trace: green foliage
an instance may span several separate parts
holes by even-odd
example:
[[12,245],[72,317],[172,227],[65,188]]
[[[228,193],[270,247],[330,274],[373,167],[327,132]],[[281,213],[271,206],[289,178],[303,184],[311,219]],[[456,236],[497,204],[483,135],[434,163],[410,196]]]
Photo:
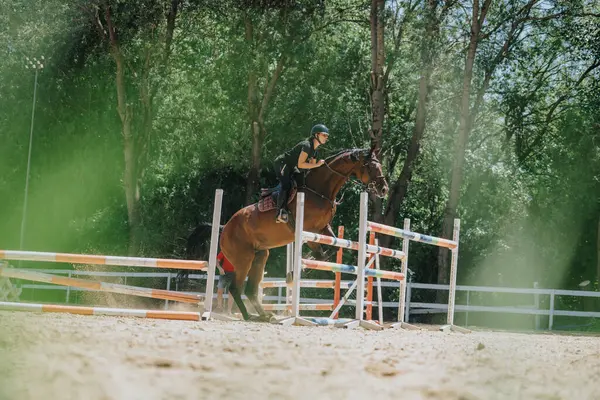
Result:
[[[148,154],[140,180],[140,254],[182,258],[187,237],[197,224],[211,220],[215,188],[225,189],[222,224],[243,205],[252,144],[249,130],[248,75],[257,70],[259,87],[263,89],[281,57],[287,60],[264,117],[267,134],[262,151],[262,186],[275,185],[270,163],[276,156],[306,136],[314,123],[325,122],[332,132],[324,154],[343,148],[368,146],[371,109],[369,97],[371,58],[368,4],[363,1],[289,2],[293,7],[267,7],[261,2],[181,1],[169,54],[165,50],[166,18],[171,1],[111,1],[110,5],[126,62],[126,87],[135,133],[144,130],[145,107],[140,92],[147,86],[153,95],[150,109],[151,133],[147,138]],[[490,9],[475,64],[473,102],[488,70],[494,71],[473,128],[466,154],[466,166],[459,213],[462,221],[459,282],[488,285],[560,287],[573,288],[583,280],[597,280],[597,235],[598,229],[600,92],[598,68],[592,68],[600,56],[600,35],[597,6],[584,2],[559,2],[553,11],[561,16],[546,19],[549,8],[535,7],[504,58],[497,55],[525,1],[510,0]],[[34,74],[24,68],[23,58],[44,55],[47,61],[38,81],[25,248],[37,250],[126,254],[128,227],[123,180],[124,159],[120,120],[116,110],[115,64],[94,22],[95,2],[0,1],[0,141],[0,248],[18,248],[32,107]],[[457,130],[468,24],[462,7],[452,8],[440,27],[439,57],[433,66],[427,126],[406,198],[397,219],[411,218],[413,230],[435,235],[440,233]],[[392,34],[403,28],[403,37],[388,81],[382,157],[387,174],[394,180],[399,175],[415,123],[418,86],[423,61],[424,7],[416,6],[410,18],[401,19],[411,2],[391,2],[386,21],[386,49],[388,62],[395,50]],[[435,282],[437,251],[429,245],[411,244],[410,263],[416,282]],[[347,238],[356,238],[359,185],[348,185],[332,225],[345,225]],[[277,250],[268,267],[268,276],[278,276],[283,267],[283,250]],[[245,18],[252,20],[256,39],[249,43],[245,37]],[[344,260],[351,263],[355,256],[348,251]],[[397,21],[391,18],[395,10],[402,10]],[[385,294],[395,301],[397,290]],[[319,271],[310,277],[327,277]]]

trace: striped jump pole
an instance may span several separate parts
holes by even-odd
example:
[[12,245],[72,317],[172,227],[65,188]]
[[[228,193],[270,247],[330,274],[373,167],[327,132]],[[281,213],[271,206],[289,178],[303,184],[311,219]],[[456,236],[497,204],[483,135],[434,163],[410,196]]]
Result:
[[[401,229],[369,221],[367,221],[367,228],[371,231],[410,240],[447,248],[451,251],[451,261],[447,322],[447,326],[441,328],[445,330],[448,326],[452,330],[464,332],[468,331],[467,329],[455,326],[453,323],[454,319],[455,300],[457,269],[458,252],[459,244],[460,220],[455,218],[454,223],[452,240],[435,237],[413,232],[407,229],[408,225],[405,219],[405,229]],[[399,307],[399,325],[408,325],[403,322],[404,317],[405,301],[404,297],[406,288],[401,285]],[[402,270],[405,271],[406,265],[405,261],[402,266]],[[405,241],[405,245],[406,249],[405,252],[408,252],[408,246]]]
[[[320,270],[353,274],[358,275],[358,269],[356,266],[315,260],[302,259],[302,265],[306,268],[311,269]],[[372,269],[364,269],[364,276],[378,277],[384,279],[397,280],[399,281],[405,279],[404,274],[397,272]],[[364,285],[363,290],[364,292]]]
[[0,310],[9,311],[21,311],[43,313],[65,313],[83,315],[131,317],[172,320],[177,320],[200,321],[200,313],[194,312],[173,311],[151,310],[109,308],[95,307],[70,306],[46,304],[21,303],[7,302],[0,302]]
[[[332,313],[329,318],[337,318],[339,310],[341,309],[341,307],[348,303],[349,300],[351,295],[355,290],[357,286],[358,282],[358,280],[354,280],[344,295],[341,299],[336,305],[334,302],[335,306],[335,307]],[[372,265],[376,258],[372,258],[367,264],[364,269],[369,269]]]
[[[302,280],[300,286],[307,288],[326,288],[335,289],[336,282],[332,280],[331,281],[325,280]],[[274,281],[262,281],[261,285],[263,289],[268,288],[272,288],[287,287],[288,285],[285,280],[276,280]],[[346,282],[340,282],[340,287],[344,289],[348,289],[352,283]]]
[[[351,324],[344,324],[345,327],[361,326],[367,329],[383,330],[382,326],[364,320],[365,277],[369,276],[395,280],[403,280],[405,275],[397,272],[369,269],[365,267],[368,250],[373,254],[380,254],[401,259],[405,256],[403,252],[372,245],[366,243],[367,230],[368,194],[364,191],[360,197],[359,237],[357,242],[335,238],[303,231],[304,213],[304,193],[297,197],[296,211],[293,282],[292,311],[293,317],[280,322],[287,324],[315,325],[313,322],[299,316],[299,299],[301,272],[303,268],[323,270],[339,273],[349,273],[357,275],[356,284],[356,307],[355,321]],[[302,246],[305,241],[313,241],[345,248],[353,249],[358,251],[358,261],[357,266],[304,259],[302,257]],[[340,302],[335,308],[331,316],[336,315],[342,303]]]
[[406,238],[413,241],[421,242],[451,249],[458,248],[458,242],[453,240],[444,239],[408,231],[398,228],[392,227],[374,222],[368,221],[367,226],[368,230],[384,234],[401,238]]
[[337,318],[311,317],[304,317],[308,320],[312,322],[317,325],[324,326],[329,326],[348,327],[348,324],[358,325],[358,321],[353,320],[348,318],[341,318],[337,319]]
[[152,298],[181,302],[198,304],[202,298],[198,295],[190,294],[173,291],[147,288],[111,283],[88,280],[84,279],[72,278],[43,273],[29,271],[17,269],[0,267],[0,276],[11,278],[28,280],[66,286],[83,288],[91,290]]
[[[316,303],[314,304],[299,304],[299,309],[307,311],[333,311],[334,307],[333,303],[328,303],[320,304]],[[290,304],[263,304],[263,308],[267,311],[277,311],[292,310],[292,305]]]
[[[354,241],[343,239],[333,237],[305,231],[302,238],[306,241],[315,242],[348,249],[359,250],[359,243]],[[406,255],[401,251],[387,248],[373,245],[374,244],[366,244],[366,252],[372,254],[377,254],[398,259],[403,259]]]
[[140,267],[174,269],[201,270],[206,269],[209,264],[205,261],[182,260],[132,257],[110,256],[43,252],[23,251],[0,250],[0,259],[11,260],[54,262],[81,264]]

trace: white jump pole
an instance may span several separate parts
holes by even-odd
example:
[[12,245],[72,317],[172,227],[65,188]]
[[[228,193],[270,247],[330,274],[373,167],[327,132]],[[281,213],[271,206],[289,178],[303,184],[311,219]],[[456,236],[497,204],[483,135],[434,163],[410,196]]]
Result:
[[299,318],[300,286],[302,263],[302,243],[303,237],[302,237],[304,217],[304,212],[305,194],[299,191],[296,196],[296,215],[294,251],[293,268],[293,280],[292,303],[292,316],[295,318]]
[[368,201],[368,195],[366,192],[362,192],[360,196],[360,210],[359,233],[358,241],[359,245],[358,251],[357,274],[356,308],[355,319],[359,321],[363,321],[365,287],[364,274],[366,255],[366,245],[367,223]]
[[215,273],[217,260],[217,250],[220,237],[219,233],[221,212],[223,193],[223,189],[217,189],[215,192],[215,199],[213,213],[211,239],[211,243],[210,247],[208,272],[206,290],[206,294],[204,306],[205,309],[201,319],[205,320],[209,320],[212,309]]
[[456,289],[457,271],[458,251],[459,247],[460,219],[454,219],[453,236],[453,240],[458,244],[455,248],[451,250],[451,260],[449,295],[448,309],[447,320],[447,324],[452,325],[454,320],[455,297]]
[[[421,330],[416,326],[408,323],[408,316],[406,313],[406,298],[408,274],[408,255],[410,240],[408,237],[403,237],[402,250],[405,254],[405,256],[401,263],[401,273],[404,274],[405,279],[400,281],[400,289],[398,311],[398,322],[391,324],[392,328],[401,328],[411,330]],[[410,219],[406,218],[404,220],[403,227],[404,231],[409,232],[410,230]]]
[[296,195],[296,208],[295,231],[295,241],[293,247],[293,265],[292,263],[293,273],[292,306],[291,309],[292,316],[281,321],[278,323],[285,325],[302,325],[315,326],[317,324],[299,316],[300,307],[300,289],[301,271],[303,266],[302,259],[303,230],[304,214],[305,194],[299,191]]
[[[376,278],[377,284],[378,307],[378,315],[379,319],[378,320],[380,325],[383,325],[383,305],[382,292],[381,279],[382,278],[378,277]],[[380,263],[379,254],[375,254],[374,256],[375,258],[375,262],[376,270],[380,270]],[[375,245],[378,245],[378,239],[375,240]]]
[[[405,279],[400,281],[399,307],[398,312],[398,322],[408,322],[405,317],[406,291],[406,284],[408,277],[408,256],[409,246],[410,240],[404,237],[402,247],[402,251],[404,252],[405,256],[401,263],[401,271],[404,275]],[[410,219],[406,218],[404,220],[403,229],[406,231],[410,231]]]
[[[368,193],[362,192],[360,196],[359,234],[358,241],[359,245],[358,250],[357,274],[356,305],[355,323],[366,329],[377,330],[382,330],[383,326],[364,320],[365,277],[366,262],[367,254],[367,232],[368,210]],[[345,325],[349,328],[353,327],[356,324],[350,323]]]
[[[290,243],[287,245],[286,258],[286,279],[289,273],[293,271],[294,244],[295,243]],[[291,284],[286,284],[285,293],[286,299],[284,303],[291,304],[292,290]]]

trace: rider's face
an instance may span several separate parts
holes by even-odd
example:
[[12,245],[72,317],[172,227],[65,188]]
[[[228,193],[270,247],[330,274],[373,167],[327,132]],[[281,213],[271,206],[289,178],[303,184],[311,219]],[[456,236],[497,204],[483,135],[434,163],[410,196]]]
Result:
[[321,144],[325,144],[327,142],[328,138],[328,134],[320,133],[318,134],[318,138]]

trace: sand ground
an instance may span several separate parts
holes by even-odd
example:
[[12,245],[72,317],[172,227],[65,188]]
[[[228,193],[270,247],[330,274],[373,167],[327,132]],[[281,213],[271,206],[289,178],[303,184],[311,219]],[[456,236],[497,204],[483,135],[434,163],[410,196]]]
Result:
[[269,324],[236,322],[196,322],[13,312],[0,312],[0,399],[146,399],[368,399],[548,399],[600,399],[600,337],[474,331],[470,334],[423,331],[388,330],[377,332],[360,329],[347,330],[330,327],[287,327]]

